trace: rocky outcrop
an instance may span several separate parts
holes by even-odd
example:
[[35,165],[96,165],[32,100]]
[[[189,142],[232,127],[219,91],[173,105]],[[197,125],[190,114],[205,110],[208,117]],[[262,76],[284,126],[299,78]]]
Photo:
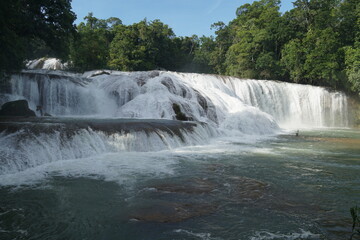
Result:
[[8,102],[2,105],[2,107],[0,111],[0,116],[7,116],[26,117],[34,117],[36,116],[35,112],[30,109],[26,100],[16,100],[18,101],[14,101]]
[[186,116],[181,110],[179,105],[175,103],[173,103],[172,107],[175,114],[176,120],[184,121],[188,121],[190,120],[189,117]]

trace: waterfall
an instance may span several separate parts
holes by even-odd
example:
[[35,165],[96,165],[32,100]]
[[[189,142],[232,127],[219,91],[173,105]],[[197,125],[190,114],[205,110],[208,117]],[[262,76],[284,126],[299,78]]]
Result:
[[13,75],[11,80],[12,96],[13,94],[12,100],[25,99],[29,101],[29,107],[35,110],[37,106],[42,106],[43,111],[55,116],[75,116],[94,115],[98,114],[105,115],[111,115],[104,110],[103,106],[107,100],[107,96],[102,95],[102,91],[99,91],[88,86],[90,82],[78,75],[55,71],[23,71],[21,74]]
[[325,88],[306,85],[301,85],[289,83],[271,81],[241,80],[229,78],[229,84],[233,85],[234,90],[241,100],[247,104],[257,107],[263,111],[268,113],[273,116],[280,125],[287,126],[299,126],[332,127],[344,127],[348,126],[348,113],[347,98],[345,94],[340,92],[331,92]]
[[[21,74],[12,76],[12,99],[27,99],[32,109],[41,104],[44,111],[55,116],[95,116],[104,118],[109,117],[175,119],[175,113],[172,107],[173,103],[179,104],[182,112],[193,120],[207,122],[217,127],[221,126],[230,119],[243,118],[255,118],[260,122],[266,122],[273,126],[277,124],[283,127],[345,127],[349,126],[347,99],[346,94],[339,92],[333,92],[321,87],[272,81],[256,80],[248,80],[212,75],[156,71],[144,72],[122,72],[112,71],[88,72],[82,75],[72,74],[56,71],[35,72],[31,71],[26,71]],[[264,128],[259,132],[266,132]],[[242,124],[240,119],[237,124]],[[250,126],[241,126],[245,128]]]
[[11,123],[7,122],[0,123],[0,175],[16,173],[27,169],[54,162],[75,159],[84,158],[105,153],[126,152],[143,152],[158,151],[198,144],[206,144],[210,138],[216,136],[217,132],[205,124],[191,122],[187,123],[158,120],[146,120],[138,121],[124,120],[120,121],[114,120],[78,119],[56,119],[51,118],[35,122],[30,122],[26,119],[22,122]]
[[[0,175],[18,172],[44,164],[71,159],[85,158],[94,155],[111,152],[146,151],[157,151],[179,147],[206,143],[215,136],[258,136],[278,133],[281,128],[322,127],[345,127],[349,126],[347,100],[346,95],[340,92],[332,92],[324,88],[272,81],[248,80],[212,75],[157,71],[139,72],[99,71],[87,72],[81,75],[59,71],[41,70],[27,70],[11,77],[11,93],[0,94],[0,101],[24,99],[28,100],[30,108],[35,110],[37,106],[42,106],[43,111],[52,115],[52,118],[40,118],[13,123],[5,120],[0,121]],[[176,119],[174,104],[178,105],[181,112],[193,122],[168,121]]]

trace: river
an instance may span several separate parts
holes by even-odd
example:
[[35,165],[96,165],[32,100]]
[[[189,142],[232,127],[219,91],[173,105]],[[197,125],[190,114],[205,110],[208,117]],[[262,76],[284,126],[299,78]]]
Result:
[[[0,189],[0,239],[250,239],[346,239],[350,237],[352,224],[349,209],[360,202],[360,130],[352,129],[348,118],[346,98],[342,93],[333,93],[321,88],[268,81],[264,82],[188,74],[166,73],[155,73],[122,73],[88,76],[92,81],[77,77],[53,77],[49,73],[31,76],[27,73],[13,78],[12,92],[2,97],[10,100],[25,98],[33,106],[43,103],[44,111],[56,116],[55,120],[41,120],[47,131],[28,121],[15,123],[17,129],[5,130],[0,135],[1,148]],[[153,131],[144,132],[145,118],[158,119],[172,119],[175,113],[168,103],[177,102],[185,114],[194,120],[177,132],[166,125],[177,126],[169,120],[150,120]],[[127,122],[141,121],[141,127],[130,127],[124,132],[113,127]],[[87,127],[91,121],[101,122],[108,127]],[[69,133],[69,122],[78,124]],[[133,120],[124,117],[141,119]],[[245,84],[249,90],[245,92]]]

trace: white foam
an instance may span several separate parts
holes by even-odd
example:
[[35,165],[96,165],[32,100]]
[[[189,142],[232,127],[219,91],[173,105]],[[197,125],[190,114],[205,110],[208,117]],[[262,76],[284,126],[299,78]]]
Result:
[[281,240],[287,240],[306,239],[318,239],[322,236],[320,234],[316,234],[309,232],[311,231],[306,231],[302,229],[300,229],[300,232],[296,233],[283,234],[281,233],[273,233],[265,231],[256,232],[254,236],[249,239],[254,240],[270,240],[274,239]]
[[188,237],[204,240],[220,240],[220,238],[213,237],[212,238],[210,233],[197,233],[190,231],[182,229],[176,229],[178,230],[174,230],[174,232],[180,234],[184,235]]
[[191,130],[180,130],[181,136],[166,131],[154,130],[150,132],[138,131],[132,131],[127,133],[119,132],[111,134],[106,134],[100,131],[94,131],[90,129],[79,129],[69,136],[58,131],[51,133],[46,133],[36,134],[25,131],[19,131],[12,134],[8,134],[4,132],[0,133],[0,174],[9,174],[14,173],[45,164],[58,161],[84,158],[110,152],[152,152],[176,148],[189,145],[202,144],[208,143],[208,139],[215,134],[207,125],[199,124]]
[[37,59],[28,61],[26,65],[27,68],[30,69],[36,69],[55,70],[63,70],[67,69],[68,65],[67,63],[62,63],[60,59],[52,58],[40,58],[42,59]]
[[[252,128],[258,128],[260,132],[267,132],[267,128],[277,127],[273,124],[262,126],[263,121],[277,122],[280,126],[295,129],[306,127],[345,127],[349,126],[347,96],[340,92],[330,92],[324,88],[311,86],[272,81],[248,80],[211,75],[154,71],[150,72],[136,72],[94,71],[85,73],[82,80],[78,75],[61,73],[65,76],[63,80],[50,78],[47,72],[37,71],[38,75],[34,78],[26,75],[12,77],[12,94],[18,98],[26,98],[32,107],[43,105],[44,111],[56,116],[86,115],[96,115],[104,117],[126,117],[175,119],[175,114],[171,105],[176,102],[185,114],[195,120],[217,125],[228,119],[235,119],[234,115],[244,119],[247,123],[245,127],[251,126],[251,122],[261,122]],[[56,71],[50,73],[57,75]]]
[[145,177],[157,178],[174,174],[174,165],[176,162],[175,158],[171,158],[171,152],[165,151],[154,153],[137,153],[127,152],[106,154],[98,155],[94,157],[68,160],[63,160],[44,164],[15,173],[0,175],[0,186],[15,186],[34,185],[45,182],[55,176],[68,177],[84,177],[100,179],[107,181],[112,181],[122,185],[132,186],[132,183],[140,178]]

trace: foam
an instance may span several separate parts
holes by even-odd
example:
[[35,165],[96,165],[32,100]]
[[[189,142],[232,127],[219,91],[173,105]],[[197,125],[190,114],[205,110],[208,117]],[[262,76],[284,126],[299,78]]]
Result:
[[18,172],[14,173],[0,175],[0,186],[35,186],[38,184],[44,184],[54,176],[72,178],[85,177],[98,179],[115,182],[121,185],[132,186],[134,181],[140,178],[147,176],[153,178],[168,176],[174,174],[174,165],[177,161],[171,157],[171,153],[167,151],[164,152],[150,153],[136,153],[128,152],[103,154],[92,157],[77,159],[56,161],[44,164]]
[[283,240],[287,240],[306,239],[318,239],[322,236],[320,234],[316,234],[309,232],[311,231],[306,231],[302,229],[300,229],[300,232],[294,233],[285,234],[277,233],[273,233],[265,231],[256,232],[255,235],[250,238],[252,240],[270,240],[274,239]]

